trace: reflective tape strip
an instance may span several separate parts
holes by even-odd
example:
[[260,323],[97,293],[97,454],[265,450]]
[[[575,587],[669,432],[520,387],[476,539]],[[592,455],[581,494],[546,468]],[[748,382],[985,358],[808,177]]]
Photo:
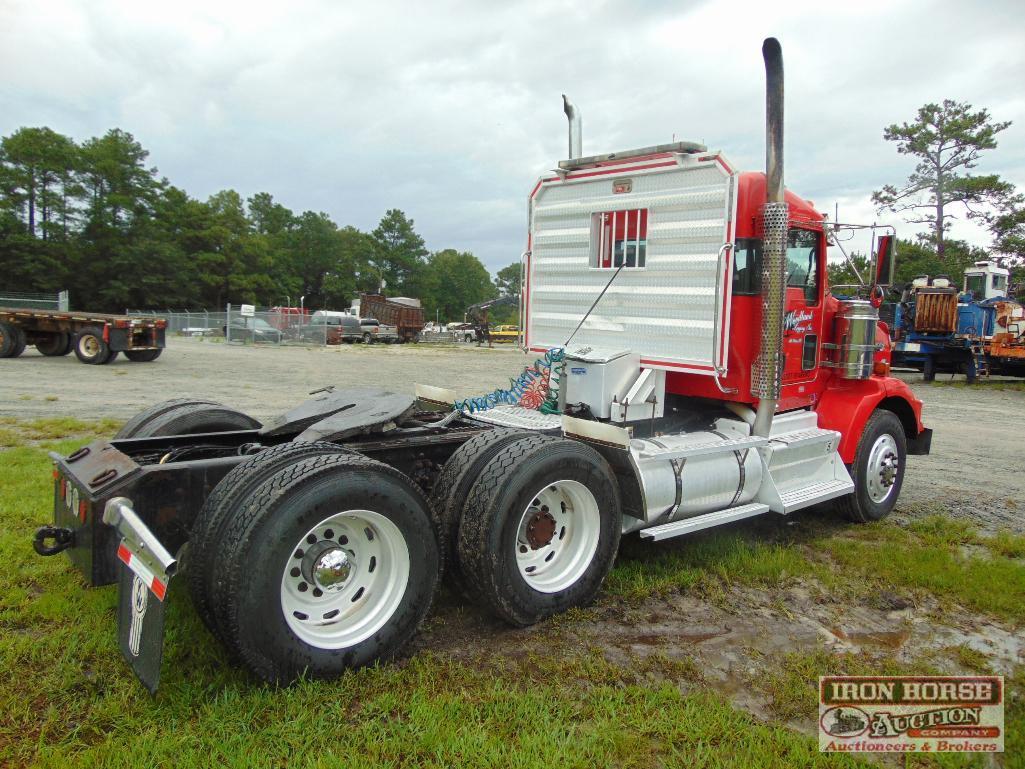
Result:
[[156,577],[144,563],[134,555],[122,539],[117,551],[117,557],[144,582],[158,599],[163,601],[166,595],[167,585]]

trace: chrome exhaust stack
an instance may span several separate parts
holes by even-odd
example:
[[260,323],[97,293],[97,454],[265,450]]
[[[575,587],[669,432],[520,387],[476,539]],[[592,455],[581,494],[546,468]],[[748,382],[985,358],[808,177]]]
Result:
[[766,38],[762,48],[766,74],[766,203],[763,210],[763,255],[761,280],[762,304],[762,325],[760,347],[752,393],[759,401],[752,429],[752,435],[767,437],[770,433],[781,388],[783,365],[783,325],[786,295],[786,243],[788,223],[788,208],[784,197],[783,164],[784,83],[782,53],[779,42],[774,38]]
[[579,109],[563,93],[564,111],[568,120],[568,136],[569,152],[568,159],[571,160],[582,156],[582,118]]

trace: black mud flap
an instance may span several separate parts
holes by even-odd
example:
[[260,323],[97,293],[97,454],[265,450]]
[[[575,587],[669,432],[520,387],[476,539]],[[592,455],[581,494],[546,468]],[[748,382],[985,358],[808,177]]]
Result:
[[130,500],[117,497],[108,501],[103,514],[104,523],[115,528],[121,536],[117,551],[117,558],[120,563],[119,575],[118,626],[119,644],[122,654],[140,680],[153,695],[159,686],[164,635],[164,617],[169,584],[177,569],[177,559],[168,552],[132,509]]
[[155,594],[150,586],[124,563],[119,571],[118,634],[121,653],[139,679],[151,694],[155,694],[159,685],[164,635],[164,619],[166,602]]

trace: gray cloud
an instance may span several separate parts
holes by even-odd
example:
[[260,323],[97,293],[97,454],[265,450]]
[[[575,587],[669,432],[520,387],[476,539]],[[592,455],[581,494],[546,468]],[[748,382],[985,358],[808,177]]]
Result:
[[[40,123],[81,139],[117,125],[137,135],[162,173],[199,198],[229,186],[247,195],[264,189],[293,209],[326,211],[339,223],[371,229],[387,207],[400,207],[413,217],[431,248],[472,249],[493,271],[517,259],[525,241],[526,197],[536,177],[565,154],[565,129],[559,94],[569,92],[584,112],[584,152],[612,151],[677,138],[700,138],[745,168],[759,168],[763,158],[760,40],[769,33],[781,38],[787,67],[787,182],[829,212],[839,200],[842,218],[874,218],[868,195],[883,183],[900,181],[911,166],[881,139],[883,125],[909,119],[923,102],[951,97],[988,107],[996,118],[1016,121],[979,171],[994,171],[1025,186],[1025,104],[1018,79],[1025,69],[1022,12],[1016,3],[862,2],[841,7],[819,2],[764,3],[562,2],[483,3],[303,2],[284,4],[180,2],[158,9],[142,2],[0,2],[0,133]],[[985,233],[956,224],[955,234],[985,244]]]

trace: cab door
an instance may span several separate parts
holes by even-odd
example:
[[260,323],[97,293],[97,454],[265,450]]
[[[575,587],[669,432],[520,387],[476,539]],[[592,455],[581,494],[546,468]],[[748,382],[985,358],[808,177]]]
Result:
[[[791,227],[788,232],[787,247],[786,307],[784,321],[784,359],[783,386],[798,385],[814,381],[818,376],[822,339],[823,297],[824,233],[819,230]],[[805,392],[806,388],[800,386],[783,395],[800,398]]]

